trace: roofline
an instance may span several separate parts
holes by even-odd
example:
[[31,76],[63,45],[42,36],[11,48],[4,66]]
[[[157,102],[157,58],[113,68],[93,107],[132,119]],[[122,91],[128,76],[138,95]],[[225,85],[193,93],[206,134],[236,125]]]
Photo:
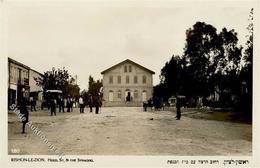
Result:
[[31,70],[41,75],[42,77],[43,75],[43,74],[33,69],[26,65],[24,65],[24,64],[17,61],[9,57],[8,58],[8,62],[11,62],[18,65],[23,67],[29,70]]
[[43,76],[43,74],[33,69],[30,69],[30,70],[35,72],[42,76]]
[[29,70],[32,69],[30,67],[23,64],[9,57],[8,58],[8,62],[11,62],[18,65],[23,67]]
[[143,69],[144,69],[149,72],[153,74],[155,74],[155,72],[137,63],[136,63],[129,59],[127,59],[123,61],[105,70],[101,72],[102,75],[108,71],[109,71],[116,67],[117,66],[118,66],[126,62],[129,62],[137,66],[142,68]]

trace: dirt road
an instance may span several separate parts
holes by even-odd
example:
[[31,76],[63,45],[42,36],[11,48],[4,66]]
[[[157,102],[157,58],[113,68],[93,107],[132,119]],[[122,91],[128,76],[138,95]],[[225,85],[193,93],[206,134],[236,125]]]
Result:
[[[47,139],[66,155],[165,155],[252,155],[252,125],[246,124],[195,119],[187,117],[183,117],[180,121],[174,119],[175,113],[169,111],[151,112],[142,112],[142,108],[132,107],[118,107],[114,108],[102,108],[101,114],[90,113],[86,109],[84,114],[79,114],[79,109],[74,109],[73,113],[57,113],[57,116],[50,116],[47,111],[30,112],[30,121],[45,134]],[[9,112],[8,124],[9,154],[18,149],[20,154],[44,154],[50,155],[54,154],[38,136],[34,135],[32,131],[27,127],[27,134],[21,134],[21,124],[18,120],[16,114]]]

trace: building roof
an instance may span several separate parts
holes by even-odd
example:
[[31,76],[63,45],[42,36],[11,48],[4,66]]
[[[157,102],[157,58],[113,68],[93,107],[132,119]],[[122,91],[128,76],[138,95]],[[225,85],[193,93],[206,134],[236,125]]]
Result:
[[33,71],[41,76],[43,76],[43,74],[33,69],[29,69],[32,71]]
[[43,76],[43,74],[35,70],[30,68],[30,67],[19,62],[9,57],[8,58],[8,62],[11,62],[15,64],[25,68],[29,70],[34,71],[34,72],[40,74],[38,75]]
[[13,59],[8,57],[8,62],[11,62],[15,64],[25,68],[29,70],[30,68],[30,67],[23,64]]
[[145,70],[151,73],[151,74],[155,74],[155,72],[143,66],[132,61],[128,59],[127,59],[123,61],[105,70],[100,73],[103,74],[115,68],[116,67],[121,65],[125,63],[130,63],[136,65],[137,67],[141,67],[140,68]]

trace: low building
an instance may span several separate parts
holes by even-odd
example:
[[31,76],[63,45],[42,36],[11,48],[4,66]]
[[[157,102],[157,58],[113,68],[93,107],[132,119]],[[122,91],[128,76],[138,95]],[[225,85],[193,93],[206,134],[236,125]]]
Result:
[[41,86],[37,85],[37,83],[35,79],[38,79],[43,77],[43,74],[32,69],[30,69],[29,74],[29,79],[30,93],[30,97],[33,97],[36,102],[36,106],[40,107],[43,100],[43,90]]
[[28,66],[21,63],[13,59],[9,58],[8,59],[8,73],[9,71],[8,80],[9,81],[8,88],[8,105],[10,106],[13,104],[20,105],[20,101],[22,96],[26,97],[29,101],[29,97],[34,97],[35,101],[36,99],[37,106],[40,106],[43,98],[42,93],[42,87],[37,85],[35,78],[40,78],[44,75],[32,69]]
[[154,72],[128,59],[121,62],[101,72],[103,76],[103,105],[106,106],[142,106],[143,102],[147,101],[148,99],[152,98],[153,90],[153,76]]
[[29,96],[30,89],[29,82],[29,73],[30,67],[27,66],[21,63],[10,58],[8,58],[8,65],[9,77],[8,82],[9,80],[8,89],[8,104],[9,106],[13,104],[20,105],[21,98],[23,95],[28,98]]

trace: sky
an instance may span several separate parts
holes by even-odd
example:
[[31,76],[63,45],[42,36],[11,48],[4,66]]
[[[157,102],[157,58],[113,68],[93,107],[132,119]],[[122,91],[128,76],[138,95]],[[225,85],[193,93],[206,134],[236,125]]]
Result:
[[248,18],[250,10],[253,6],[252,2],[236,3],[213,3],[207,2],[191,3],[175,1],[165,1],[161,2],[157,1],[138,1],[139,3],[131,1],[107,1],[69,2],[54,1],[53,3],[14,2],[6,3],[5,14],[5,26],[6,42],[8,45],[8,56],[42,73],[55,67],[60,68],[64,67],[69,70],[71,75],[77,75],[77,82],[82,90],[88,88],[88,78],[90,74],[96,79],[102,79],[100,72],[126,59],[129,59],[154,71],[154,85],[159,83],[160,70],[172,55],[182,55],[185,44],[186,30],[191,27],[198,21],[202,21],[212,25],[219,31],[225,26],[228,30],[233,29],[238,33],[239,44],[244,46],[246,41]]

